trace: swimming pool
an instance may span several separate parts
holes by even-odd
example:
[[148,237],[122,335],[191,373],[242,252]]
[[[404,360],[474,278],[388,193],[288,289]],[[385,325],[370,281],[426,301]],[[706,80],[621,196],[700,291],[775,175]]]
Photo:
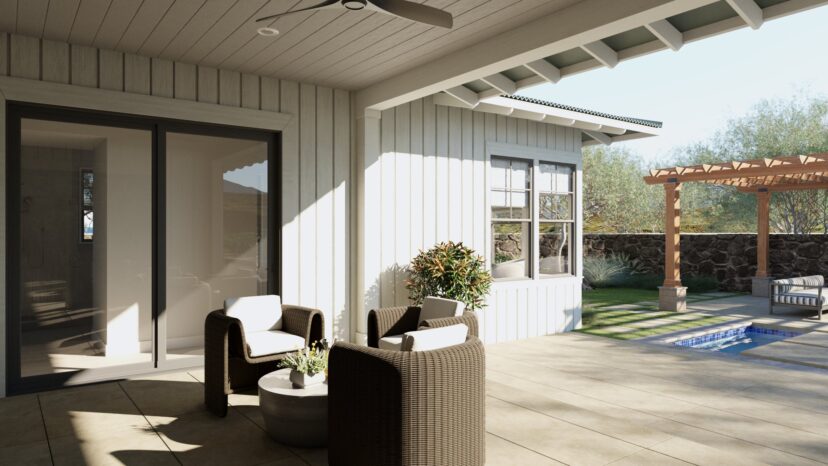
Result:
[[673,345],[724,353],[739,353],[749,349],[801,335],[802,333],[747,325],[740,327],[733,328],[675,341]]

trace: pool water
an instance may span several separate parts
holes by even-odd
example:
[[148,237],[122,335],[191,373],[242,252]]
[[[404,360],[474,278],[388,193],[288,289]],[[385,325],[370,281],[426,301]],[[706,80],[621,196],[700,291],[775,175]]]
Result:
[[794,337],[801,333],[760,327],[750,325],[742,327],[734,328],[686,339],[675,341],[674,345],[724,353],[739,353],[749,349]]

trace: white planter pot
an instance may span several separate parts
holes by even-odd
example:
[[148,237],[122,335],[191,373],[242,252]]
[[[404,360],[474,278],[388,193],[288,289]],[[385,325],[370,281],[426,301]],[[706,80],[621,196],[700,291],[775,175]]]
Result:
[[295,370],[291,370],[289,378],[294,388],[303,388],[321,383],[325,381],[325,373],[323,372],[318,373],[311,376],[311,375],[304,374]]

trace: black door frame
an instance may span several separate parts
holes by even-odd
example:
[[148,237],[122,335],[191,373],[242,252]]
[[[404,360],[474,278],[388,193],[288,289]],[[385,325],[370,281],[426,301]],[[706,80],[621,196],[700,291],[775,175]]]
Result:
[[256,140],[267,142],[268,172],[268,236],[267,241],[268,293],[279,294],[282,287],[281,272],[281,157],[282,140],[280,132],[225,125],[178,120],[8,101],[6,105],[6,356],[6,374],[7,394],[11,395],[63,387],[72,384],[70,379],[81,371],[21,377],[21,342],[22,320],[19,312],[21,287],[20,266],[20,213],[21,119],[25,118],[72,123],[147,130],[152,134],[151,174],[152,204],[152,305],[153,339],[152,362],[97,369],[93,371],[103,381],[151,372],[159,366],[159,317],[166,311],[166,133],[171,132],[209,136]]

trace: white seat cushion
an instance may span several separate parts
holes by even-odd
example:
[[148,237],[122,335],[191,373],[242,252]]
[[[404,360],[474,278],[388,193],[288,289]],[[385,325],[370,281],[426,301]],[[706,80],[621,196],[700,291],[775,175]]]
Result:
[[248,352],[251,357],[256,357],[299,350],[305,348],[305,342],[304,338],[285,332],[277,330],[244,333],[248,348]]
[[403,336],[402,348],[406,350],[415,351],[425,351],[443,348],[460,344],[466,341],[468,333],[468,327],[464,324],[457,324],[450,326],[407,332]]
[[402,343],[403,339],[403,335],[390,335],[392,336],[387,336],[380,339],[378,345],[380,349],[397,351],[401,350]]
[[[819,307],[825,308],[828,303],[828,295],[824,294],[820,297],[818,289],[800,289],[797,291],[792,291],[775,295],[774,303],[785,304],[800,306],[804,306],[816,308]],[[828,291],[823,291],[823,293],[828,293]]]
[[419,322],[431,319],[461,316],[466,306],[463,302],[454,300],[430,296],[424,298],[419,317]]
[[225,311],[227,316],[236,318],[241,321],[246,333],[250,333],[271,330],[280,330],[282,327],[282,309],[280,297],[276,295],[266,295],[262,296],[255,296],[228,298],[225,301]]

